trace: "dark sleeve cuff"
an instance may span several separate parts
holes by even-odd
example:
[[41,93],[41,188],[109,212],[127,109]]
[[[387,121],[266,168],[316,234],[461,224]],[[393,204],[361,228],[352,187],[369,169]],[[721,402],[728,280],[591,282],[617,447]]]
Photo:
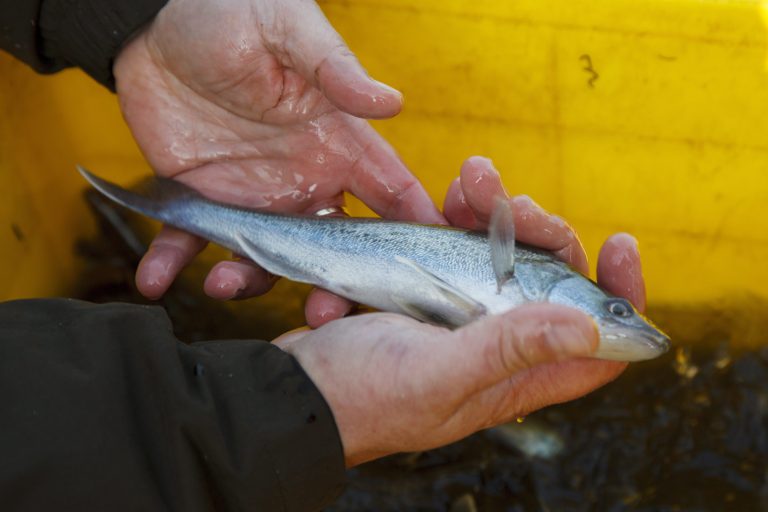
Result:
[[[220,411],[219,418],[227,418],[228,428],[224,431],[230,447],[237,447],[238,453],[208,453],[213,473],[223,495],[238,498],[238,503],[229,503],[233,510],[250,510],[256,504],[263,504],[265,496],[274,496],[274,510],[296,511],[329,505],[342,493],[346,480],[343,448],[332,412],[315,385],[292,356],[266,342],[225,341],[197,344],[190,347],[191,353],[184,356],[189,373],[197,373],[200,384],[217,397],[226,409]],[[222,442],[212,444],[213,451],[228,444]],[[242,379],[241,375],[254,375],[253,380]]]
[[42,4],[39,20],[41,41],[41,56],[48,64],[49,72],[68,66],[78,66],[99,82],[114,90],[114,80],[112,69],[114,60],[125,41],[151,20],[168,0],[45,0]]
[[332,412],[313,382],[291,355],[264,341],[225,341],[186,345],[175,339],[169,319],[161,308],[119,304],[96,305],[78,301],[47,299],[0,303],[0,448],[0,500],[3,510],[78,510],[208,512],[212,510],[263,511],[317,510],[327,505],[342,492],[346,477],[342,445]]
[[4,50],[38,71],[56,71],[51,62],[46,63],[39,50],[38,23],[41,0],[33,0],[17,1],[8,0],[0,2],[0,49]]

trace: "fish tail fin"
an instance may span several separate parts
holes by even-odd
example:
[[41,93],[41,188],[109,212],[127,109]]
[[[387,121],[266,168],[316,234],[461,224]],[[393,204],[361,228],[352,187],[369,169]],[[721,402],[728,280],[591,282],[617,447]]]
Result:
[[130,190],[98,177],[78,164],[77,169],[80,173],[93,187],[106,196],[119,204],[137,212],[163,222],[173,223],[173,209],[167,206],[173,202],[182,201],[186,203],[204,199],[199,193],[187,186],[175,180],[154,177],[148,178]]

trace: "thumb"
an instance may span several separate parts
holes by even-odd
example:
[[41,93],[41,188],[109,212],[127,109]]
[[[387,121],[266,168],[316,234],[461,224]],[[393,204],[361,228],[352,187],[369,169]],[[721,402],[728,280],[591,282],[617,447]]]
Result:
[[492,386],[523,370],[540,365],[578,357],[589,357],[597,348],[599,340],[596,324],[586,315],[574,309],[563,306],[550,304],[532,304],[523,306],[503,314],[486,317],[456,331],[450,343],[457,346],[455,350],[445,350],[440,353],[456,352],[462,347],[462,359],[455,358],[451,361],[444,361],[454,368],[450,373],[463,381],[458,386],[471,394]]
[[315,2],[299,2],[291,4],[296,12],[285,13],[289,24],[284,43],[285,49],[291,66],[309,82],[322,91],[328,100],[342,111],[361,118],[380,119],[392,117],[400,112],[403,102],[402,94],[393,88],[375,80],[370,77],[341,37],[333,28],[319,7]]

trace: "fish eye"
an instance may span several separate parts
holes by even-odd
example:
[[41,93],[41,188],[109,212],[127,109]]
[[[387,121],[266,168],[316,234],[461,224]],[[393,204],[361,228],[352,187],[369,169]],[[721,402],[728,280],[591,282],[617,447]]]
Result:
[[620,317],[627,317],[631,316],[633,312],[630,304],[626,301],[621,299],[610,301],[607,305],[607,309],[612,315]]

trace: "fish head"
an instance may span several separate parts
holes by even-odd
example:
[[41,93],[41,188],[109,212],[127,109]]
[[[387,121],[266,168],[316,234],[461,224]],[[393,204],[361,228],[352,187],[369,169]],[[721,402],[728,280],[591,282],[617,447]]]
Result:
[[581,276],[577,276],[564,279],[554,284],[548,294],[548,301],[576,308],[589,315],[597,324],[600,337],[600,343],[594,357],[604,359],[623,361],[638,361],[652,359],[665,353],[670,348],[670,338],[643,315],[627,300],[608,294],[591,281]]

